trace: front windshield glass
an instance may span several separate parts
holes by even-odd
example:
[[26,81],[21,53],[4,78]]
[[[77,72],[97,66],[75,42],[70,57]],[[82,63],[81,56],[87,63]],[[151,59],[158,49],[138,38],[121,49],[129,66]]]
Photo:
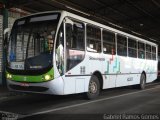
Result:
[[38,15],[30,17],[23,18],[19,20],[16,21],[14,25],[11,33],[9,45],[8,50],[8,58],[7,56],[8,62],[8,66],[10,69],[19,70],[37,70],[45,68],[50,67],[54,64],[52,64],[53,55],[53,51],[55,36],[57,26],[59,17],[59,14],[46,14],[44,15]]

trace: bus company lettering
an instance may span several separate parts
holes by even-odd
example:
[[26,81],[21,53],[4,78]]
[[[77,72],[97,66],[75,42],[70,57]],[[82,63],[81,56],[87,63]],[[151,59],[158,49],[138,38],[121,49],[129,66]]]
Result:
[[90,56],[89,59],[90,60],[94,60],[105,61],[105,58],[97,58],[99,57],[95,58]]

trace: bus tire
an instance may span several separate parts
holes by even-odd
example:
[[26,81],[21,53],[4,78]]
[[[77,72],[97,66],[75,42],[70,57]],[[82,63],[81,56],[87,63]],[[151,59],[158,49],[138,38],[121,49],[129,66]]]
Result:
[[97,97],[98,95],[99,97],[100,89],[100,84],[98,79],[97,76],[93,75],[92,76],[90,80],[88,88],[88,92],[86,94],[85,92],[85,97],[88,99],[93,99]]
[[146,77],[144,73],[142,73],[140,79],[140,83],[138,88],[142,90],[145,89],[146,79]]

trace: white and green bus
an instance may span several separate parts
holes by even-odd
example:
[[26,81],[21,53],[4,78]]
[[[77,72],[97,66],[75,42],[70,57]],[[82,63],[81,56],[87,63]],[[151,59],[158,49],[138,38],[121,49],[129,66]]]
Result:
[[157,55],[158,47],[156,44],[135,36],[110,27],[74,14],[64,11],[52,11],[50,12],[40,13],[24,17],[16,20],[14,24],[9,38],[7,59],[6,74],[8,88],[12,91],[29,92],[47,94],[64,95],[80,93],[84,93],[90,99],[97,97],[99,94],[101,89],[114,88],[123,86],[136,85],[141,89],[145,89],[145,83],[149,83],[153,81],[157,78],[157,62],[158,64]]

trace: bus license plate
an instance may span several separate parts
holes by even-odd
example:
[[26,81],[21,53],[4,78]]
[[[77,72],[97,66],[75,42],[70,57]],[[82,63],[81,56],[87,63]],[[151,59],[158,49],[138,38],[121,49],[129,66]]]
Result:
[[29,87],[29,84],[27,83],[21,83],[20,86],[25,87]]
[[11,62],[11,68],[14,69],[23,70],[24,68],[24,62]]

